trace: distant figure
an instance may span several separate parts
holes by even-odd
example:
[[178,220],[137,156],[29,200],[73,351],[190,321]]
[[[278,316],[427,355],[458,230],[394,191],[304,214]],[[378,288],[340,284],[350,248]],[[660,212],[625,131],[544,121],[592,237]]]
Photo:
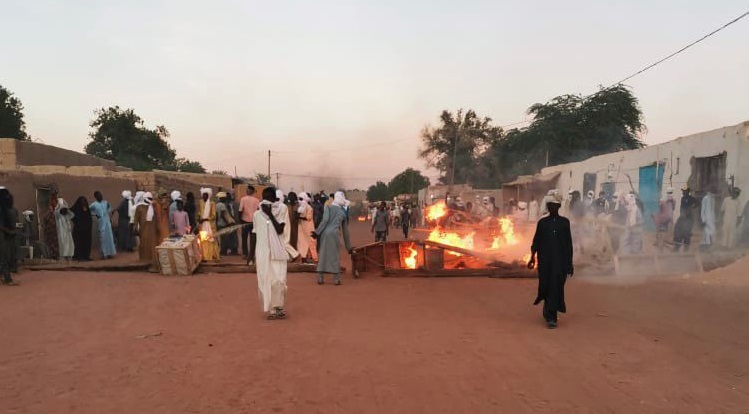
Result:
[[159,243],[165,238],[169,237],[170,233],[170,225],[169,221],[170,209],[171,202],[169,194],[163,191],[160,195],[158,200],[154,200],[153,206],[160,212],[157,216],[159,228],[159,232],[161,239]]
[[517,202],[516,210],[514,215],[514,219],[518,222],[524,222],[528,221],[529,214],[527,209],[528,207],[528,203],[523,201],[518,201],[520,202]]
[[410,206],[406,205],[403,210],[401,214],[401,226],[405,240],[409,238],[409,231],[412,225],[412,221],[413,219],[411,210]]
[[390,216],[387,210],[386,202],[382,201],[380,205],[375,214],[371,230],[375,235],[375,242],[386,242],[389,230],[390,224]]
[[253,230],[254,226],[253,222],[254,218],[254,214],[259,208],[260,201],[255,195],[256,190],[252,185],[248,185],[245,196],[240,199],[239,211],[241,220],[244,225],[241,232],[242,238],[242,250],[248,264],[254,263],[255,258],[254,254],[255,250],[256,236]]
[[682,197],[680,201],[680,214],[675,225],[674,232],[674,251],[679,252],[683,248],[685,252],[688,250],[691,243],[692,231],[694,224],[694,210],[697,204],[695,198],[691,196],[691,191],[689,187],[686,186],[682,188]]
[[549,215],[539,220],[531,247],[531,256],[528,266],[532,270],[538,260],[538,289],[534,305],[544,302],[542,314],[549,329],[557,327],[557,312],[566,313],[566,307],[564,293],[564,287],[567,276],[574,275],[573,260],[573,246],[569,220],[559,215],[562,200],[560,195],[556,194],[552,197],[546,199]]
[[294,192],[289,192],[286,205],[287,204],[289,215],[289,234],[290,236],[289,241],[290,245],[296,249],[298,246],[298,241],[299,237],[298,230],[298,225],[299,221],[298,216],[299,200],[298,195]]
[[[218,231],[235,224],[235,220],[231,212],[231,205],[228,199],[228,194],[222,190],[221,192],[217,193],[218,202],[216,204],[216,227]],[[227,255],[231,253],[235,254],[238,247],[237,245],[236,234],[231,233],[220,236],[220,255]]]
[[185,202],[184,209],[188,216],[189,221],[192,232],[197,233],[197,219],[196,215],[197,209],[197,205],[196,200],[192,192],[187,192]]
[[156,246],[163,237],[159,232],[158,217],[159,211],[153,206],[153,195],[149,192],[145,192],[140,202],[136,207],[134,218],[134,231],[139,237],[138,254],[139,252],[139,260],[143,262],[155,262],[156,258]]
[[303,262],[309,262],[309,257],[314,262],[318,262],[318,256],[316,246],[316,242],[311,235],[315,228],[314,225],[313,209],[310,203],[312,200],[307,192],[300,193],[300,201],[297,213],[299,217],[298,226],[298,251]]
[[80,196],[73,205],[71,209],[74,215],[73,222],[73,230],[74,252],[73,259],[79,261],[90,261],[91,257],[93,221],[88,201],[84,196]]
[[320,194],[315,194],[313,197],[312,207],[313,209],[313,216],[315,228],[317,228],[321,222],[323,217],[324,211],[324,202]]
[[319,261],[317,268],[318,276],[318,284],[324,284],[324,273],[333,274],[335,285],[341,285],[340,252],[341,245],[340,241],[339,232],[342,232],[346,249],[350,254],[353,250],[350,241],[348,228],[348,224],[343,208],[346,204],[346,200],[343,192],[339,191],[334,194],[333,201],[330,206],[325,207],[323,218],[320,224],[313,234],[313,238],[320,238]]
[[182,200],[181,192],[176,190],[175,190],[170,193],[171,202],[169,206],[168,216],[169,226],[169,230],[170,234],[175,232],[175,229],[173,225],[173,215],[177,210],[177,202]]
[[531,196],[531,199],[528,205],[528,221],[531,222],[537,222],[539,218],[540,207],[535,197],[536,196]]
[[133,252],[134,248],[134,240],[131,233],[131,221],[135,205],[131,191],[126,190],[122,192],[122,200],[117,208],[118,218],[117,245],[121,251]]
[[583,202],[584,212],[584,214],[588,214],[588,213],[592,212],[593,208],[594,198],[595,194],[593,190],[589,190],[587,193],[586,197]]
[[181,200],[177,200],[177,210],[173,214],[172,218],[174,226],[174,233],[179,236],[184,236],[185,234],[189,234],[190,225],[189,222],[189,218],[187,214],[184,210],[184,202]]
[[15,286],[19,284],[14,281],[11,275],[12,265],[12,252],[16,247],[15,239],[16,237],[16,224],[11,216],[10,210],[13,206],[12,195],[6,187],[0,187],[0,274],[2,277],[2,284],[9,286]]
[[625,198],[625,204],[627,213],[624,231],[620,239],[619,254],[638,254],[642,253],[643,243],[643,219],[641,210],[637,204],[636,197],[632,194],[628,194]]
[[592,207],[594,216],[597,217],[601,215],[605,215],[609,213],[609,203],[606,197],[606,193],[603,191],[601,191],[598,198],[593,201]]
[[659,212],[652,217],[656,228],[656,240],[655,245],[660,252],[663,248],[666,231],[668,231],[673,221],[673,216],[675,208],[675,202],[673,198],[673,189],[669,188],[666,193],[666,197],[659,202]]
[[[274,213],[280,222],[282,219],[284,223],[290,223],[290,214],[289,209],[285,202],[286,198],[282,190],[276,188],[276,197],[278,201],[274,205]],[[291,244],[291,230],[288,225],[284,227],[284,235],[283,233],[284,246],[290,258],[294,260],[299,257],[299,253]]]
[[216,229],[216,204],[211,200],[212,192],[212,188],[201,188],[200,191],[202,197],[198,204],[199,224],[199,233],[201,237],[201,243],[203,260],[208,261],[218,261],[220,256],[218,242],[215,237]]
[[703,237],[700,246],[703,249],[709,249],[714,242],[716,230],[716,216],[714,190],[710,188],[703,197],[701,204],[701,221],[703,225]]
[[721,210],[723,219],[721,237],[721,246],[727,249],[733,249],[736,245],[741,216],[741,212],[738,198],[741,192],[739,188],[733,187],[730,192],[730,195],[723,200],[722,208]]
[[98,217],[98,229],[97,233],[99,237],[101,253],[104,259],[108,259],[113,257],[116,255],[116,251],[112,229],[111,218],[110,220],[111,207],[109,203],[103,199],[103,194],[99,191],[95,191],[94,194],[95,201],[89,207],[93,216]]
[[259,203],[260,209],[255,212],[253,220],[254,224],[253,230],[257,236],[256,258],[256,270],[258,287],[263,311],[267,313],[267,319],[273,320],[286,318],[285,303],[287,287],[286,282],[287,277],[288,255],[285,248],[285,240],[284,235],[287,222],[283,221],[287,215],[280,211],[281,203],[276,196],[276,189],[272,187],[266,187],[262,193],[263,200]]
[[72,220],[74,215],[70,210],[66,201],[62,198],[58,197],[57,204],[55,211],[60,258],[67,261],[71,260],[74,254],[75,249],[72,234],[73,225]]
[[58,201],[57,192],[51,192],[47,212],[43,215],[42,219],[44,235],[44,242],[47,248],[49,258],[55,260],[59,258],[59,239],[57,231],[57,218],[56,214]]

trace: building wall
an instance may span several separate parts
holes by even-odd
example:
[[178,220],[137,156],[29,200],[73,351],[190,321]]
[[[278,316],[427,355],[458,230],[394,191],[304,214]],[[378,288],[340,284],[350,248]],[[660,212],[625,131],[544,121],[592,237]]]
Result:
[[690,162],[692,157],[709,157],[727,153],[726,166],[726,180],[733,174],[735,178],[735,185],[743,190],[740,200],[743,206],[749,197],[749,121],[736,125],[699,133],[683,137],[661,144],[650,146],[642,149],[612,153],[593,157],[583,161],[544,168],[542,174],[557,172],[561,173],[556,186],[565,193],[569,190],[583,191],[584,173],[596,174],[596,192],[600,190],[603,182],[614,182],[617,191],[639,191],[639,168],[660,162],[659,167],[664,169],[661,195],[664,195],[668,187],[673,187],[678,194],[680,188],[687,183],[692,172]]
[[116,170],[117,166],[114,162],[78,152],[52,146],[33,142],[21,141],[13,139],[0,139],[0,167],[5,168],[13,168],[17,166],[33,166],[46,165],[69,166],[99,166],[109,170]]

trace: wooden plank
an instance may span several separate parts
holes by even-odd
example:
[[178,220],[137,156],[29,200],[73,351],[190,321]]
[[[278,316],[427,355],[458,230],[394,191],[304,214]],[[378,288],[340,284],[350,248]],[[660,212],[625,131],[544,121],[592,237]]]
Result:
[[383,270],[382,277],[480,277],[503,278],[536,278],[537,276],[535,271],[520,268],[511,270],[506,269],[486,268],[478,269],[445,269],[437,270],[415,269],[387,269]]

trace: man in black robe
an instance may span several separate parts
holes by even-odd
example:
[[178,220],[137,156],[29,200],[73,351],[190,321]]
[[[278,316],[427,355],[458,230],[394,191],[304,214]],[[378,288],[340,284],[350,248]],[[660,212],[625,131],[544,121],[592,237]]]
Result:
[[558,196],[547,199],[548,215],[539,220],[531,248],[531,257],[527,267],[533,269],[536,264],[536,255],[538,259],[538,291],[534,306],[544,300],[543,311],[543,316],[549,328],[555,328],[557,324],[557,312],[565,313],[564,287],[567,276],[572,276],[574,272],[572,239],[569,220],[559,215],[562,200]]

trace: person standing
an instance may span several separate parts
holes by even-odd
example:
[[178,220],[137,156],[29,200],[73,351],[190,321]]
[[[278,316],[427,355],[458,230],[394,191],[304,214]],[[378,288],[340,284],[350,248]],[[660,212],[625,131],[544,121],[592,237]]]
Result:
[[311,200],[310,195],[303,191],[300,195],[300,202],[297,212],[299,216],[298,233],[298,251],[303,262],[308,263],[308,258],[310,255],[313,262],[318,262],[318,257],[315,240],[313,239],[311,235],[315,228],[313,218],[313,210],[310,204]]
[[[217,230],[221,230],[235,224],[234,218],[230,210],[230,204],[228,201],[228,194],[222,191],[217,194],[218,201],[216,204],[216,222]],[[232,233],[221,235],[220,238],[220,251],[221,255],[228,255],[229,252],[236,253],[237,246],[236,245],[236,238],[232,239]]]
[[316,229],[322,221],[322,219],[324,212],[324,203],[320,194],[315,194],[313,197],[313,202],[312,204],[314,225]]
[[405,239],[409,239],[409,232],[412,222],[412,218],[411,209],[409,205],[404,206],[403,211],[401,214],[401,225],[403,233]]
[[706,250],[710,248],[714,241],[716,230],[716,220],[715,201],[714,192],[711,188],[703,197],[701,204],[701,221],[703,225],[703,237],[700,245],[701,249]]
[[528,207],[528,221],[531,222],[537,222],[539,218],[539,205],[535,197],[535,196],[532,195]]
[[201,236],[201,244],[203,260],[208,261],[218,261],[220,257],[219,252],[218,242],[215,238],[216,228],[216,204],[211,200],[212,192],[212,188],[201,188],[200,191],[202,198],[199,203],[198,210],[200,214],[199,225],[199,233]]
[[67,261],[71,260],[74,254],[75,247],[72,235],[72,231],[73,225],[72,220],[74,216],[64,199],[58,197],[55,213],[57,228],[59,251],[60,258]]
[[14,281],[11,275],[12,259],[13,251],[16,247],[15,241],[16,235],[16,225],[11,216],[10,210],[13,204],[12,195],[6,187],[0,187],[0,274],[2,277],[2,284],[9,286],[15,286],[19,284]]
[[673,198],[673,189],[669,188],[666,193],[666,197],[659,202],[659,211],[657,214],[653,214],[653,220],[656,227],[656,240],[655,245],[659,252],[662,251],[665,240],[665,235],[671,226],[673,219],[673,215],[675,207],[675,202]]
[[175,231],[173,220],[173,215],[176,210],[177,212],[177,202],[182,200],[181,192],[176,190],[175,190],[170,193],[171,202],[169,205],[168,219],[169,223],[169,231],[172,235]]
[[679,252],[682,248],[687,252],[691,243],[692,231],[694,224],[694,210],[697,205],[696,199],[691,195],[691,191],[689,187],[686,186],[682,188],[682,197],[680,201],[680,214],[674,227],[674,251]]
[[170,233],[170,225],[169,221],[171,200],[170,199],[170,195],[163,191],[160,195],[158,201],[153,202],[154,208],[158,209],[157,219],[158,217],[159,232],[161,239],[159,243],[165,238],[169,237]]
[[643,230],[642,228],[643,220],[641,211],[637,203],[635,195],[631,194],[627,194],[625,198],[625,206],[627,213],[624,232],[621,237],[619,248],[619,254],[638,254],[642,253],[643,243]]
[[254,226],[253,231],[257,237],[257,242],[255,255],[258,286],[259,294],[263,311],[267,313],[267,319],[271,320],[287,318],[287,314],[285,310],[287,268],[288,264],[288,254],[285,247],[285,239],[286,215],[280,207],[284,204],[276,197],[276,188],[268,187],[263,190],[262,196],[263,200],[259,204],[260,210],[255,211],[253,219]]
[[256,235],[253,231],[254,225],[253,221],[255,212],[258,210],[260,201],[254,195],[256,191],[254,187],[250,185],[248,185],[245,196],[240,199],[239,211],[241,216],[241,220],[244,225],[242,228],[242,250],[248,265],[254,263],[255,258],[255,254]]
[[346,200],[343,192],[339,191],[334,194],[331,205],[325,207],[322,221],[313,234],[313,238],[320,239],[319,261],[317,266],[318,278],[317,284],[324,284],[324,274],[328,273],[333,275],[335,285],[341,285],[340,254],[340,244],[339,232],[343,232],[343,237],[346,249],[350,254],[353,250],[351,246],[348,228],[348,224],[344,208]]
[[173,213],[174,233],[179,236],[183,236],[188,233],[190,227],[189,222],[189,218],[187,214],[184,210],[184,204],[182,200],[177,200],[177,210]]
[[566,306],[564,294],[566,279],[574,274],[572,238],[569,219],[559,215],[559,211],[562,201],[560,196],[556,195],[547,199],[547,208],[549,215],[540,219],[537,225],[531,248],[531,255],[528,265],[528,269],[533,269],[538,261],[538,288],[534,306],[544,301],[542,314],[548,328],[552,329],[557,327],[558,312],[566,313]]
[[101,254],[104,259],[108,259],[114,257],[116,254],[116,250],[113,237],[111,220],[110,219],[111,207],[108,201],[104,200],[101,191],[94,191],[94,197],[96,201],[89,206],[92,214],[98,218],[98,231],[100,242]]
[[[282,190],[276,188],[276,199],[277,199],[274,211],[279,221],[286,223],[290,223],[290,213],[288,207],[285,202],[286,199]],[[285,249],[292,260],[295,260],[299,255],[298,251],[290,244],[291,236],[291,230],[289,226],[284,226],[284,234],[283,236]]]
[[59,239],[57,231],[57,218],[56,214],[58,201],[57,192],[51,192],[47,211],[42,218],[44,234],[44,242],[50,259],[57,260],[59,257]]
[[134,212],[134,203],[131,191],[126,190],[122,192],[122,199],[117,209],[118,219],[117,230],[117,246],[123,251],[132,252],[134,249],[134,241],[131,232],[131,216]]
[[92,233],[92,228],[93,222],[88,201],[85,196],[80,196],[76,201],[71,209],[74,215],[73,222],[73,230],[74,252],[73,259],[79,261],[91,261]]
[[288,197],[287,203],[289,215],[289,230],[290,236],[289,243],[293,248],[297,249],[298,245],[298,229],[299,217],[298,219],[299,200],[298,195],[294,192],[289,192]]
[[186,200],[184,205],[184,209],[188,216],[190,228],[192,233],[197,231],[197,226],[196,213],[197,207],[195,198],[193,192],[188,192],[186,195]]
[[375,234],[375,242],[386,242],[389,230],[390,224],[390,216],[387,210],[387,204],[383,200],[380,205],[375,215],[371,231]]
[[139,255],[139,260],[143,262],[156,262],[156,247],[161,237],[159,233],[158,217],[159,211],[153,206],[153,194],[147,191],[143,196],[142,200],[136,208],[134,216],[134,231],[139,237],[138,251]]
[[8,215],[7,219],[8,223],[12,225],[13,230],[13,234],[8,237],[12,236],[12,243],[9,249],[10,256],[9,257],[9,267],[11,273],[18,273],[18,262],[20,255],[21,257],[20,247],[26,240],[18,229],[17,225],[19,222],[19,215],[18,211],[14,206],[14,200],[13,195],[9,192],[7,196],[8,198]]
[[730,190],[730,195],[724,199],[721,210],[723,219],[721,237],[721,246],[727,249],[732,249],[736,246],[738,230],[740,222],[741,214],[738,198],[740,194],[740,189],[735,187]]

